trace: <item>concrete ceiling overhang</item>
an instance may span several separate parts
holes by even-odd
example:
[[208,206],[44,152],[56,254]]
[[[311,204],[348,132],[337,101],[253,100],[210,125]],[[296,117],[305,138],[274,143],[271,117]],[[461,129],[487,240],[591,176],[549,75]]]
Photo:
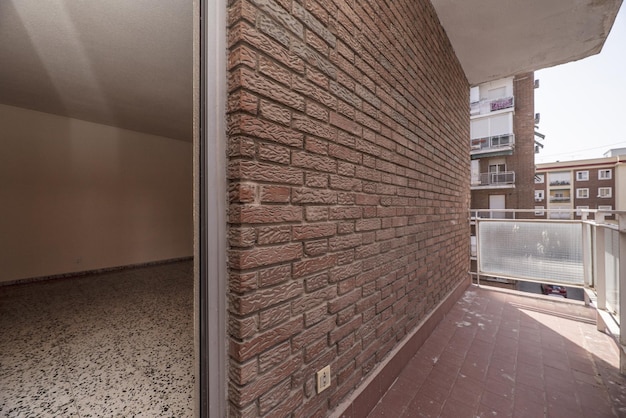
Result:
[[614,22],[622,0],[431,0],[471,85],[502,78],[524,72],[537,70],[581,59],[600,52]]
[[192,139],[192,72],[193,28],[191,0],[109,0],[105,1],[53,0],[1,0],[0,5],[0,103],[187,141]]

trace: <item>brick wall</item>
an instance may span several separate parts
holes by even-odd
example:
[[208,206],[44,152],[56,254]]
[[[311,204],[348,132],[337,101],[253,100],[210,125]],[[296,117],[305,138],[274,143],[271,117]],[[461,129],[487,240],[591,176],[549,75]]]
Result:
[[[467,81],[429,1],[411,0],[358,2],[341,0],[233,0],[229,9],[228,164],[229,192],[229,416],[323,416],[338,405],[459,281],[467,278],[469,243],[467,215],[469,204],[469,122]],[[317,395],[315,388],[315,372],[330,363],[332,387]]]
[[[511,197],[511,208],[528,209],[534,208],[534,179],[535,169],[534,158],[535,154],[534,121],[534,72],[518,74],[514,79],[515,110],[514,123],[514,131],[516,138],[516,142],[514,154],[507,158],[507,163],[516,174],[516,183],[515,191]],[[535,218],[533,214],[527,214],[521,217],[528,217]],[[506,206],[509,207],[509,201]]]

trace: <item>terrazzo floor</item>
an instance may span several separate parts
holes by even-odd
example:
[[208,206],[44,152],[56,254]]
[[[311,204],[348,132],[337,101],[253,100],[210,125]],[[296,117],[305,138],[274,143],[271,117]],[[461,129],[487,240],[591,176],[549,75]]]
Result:
[[184,417],[193,415],[193,267],[191,261],[179,262],[86,276],[7,286],[0,286],[0,417],[111,417],[115,416]]

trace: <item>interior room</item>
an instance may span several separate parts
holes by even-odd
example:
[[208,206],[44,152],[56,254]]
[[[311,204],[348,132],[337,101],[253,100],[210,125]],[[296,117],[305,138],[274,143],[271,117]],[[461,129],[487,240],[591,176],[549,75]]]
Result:
[[[0,5],[0,232],[0,415],[23,413],[92,416],[134,413],[115,409],[146,400],[150,406],[135,406],[144,412],[192,408],[193,368],[193,145],[193,39],[192,2],[175,0],[155,3],[147,1],[80,2],[60,0],[47,2],[7,0]],[[176,400],[154,389],[176,379],[184,388]],[[110,379],[88,370],[104,363],[116,370]],[[179,366],[160,364],[163,358],[179,358]],[[33,362],[40,364],[38,373],[32,370]],[[135,402],[112,402],[130,397]],[[141,383],[131,384],[133,375]]]

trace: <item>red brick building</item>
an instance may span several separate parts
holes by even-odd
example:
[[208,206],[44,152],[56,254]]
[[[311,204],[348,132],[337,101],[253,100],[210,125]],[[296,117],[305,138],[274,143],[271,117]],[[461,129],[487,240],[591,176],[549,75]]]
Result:
[[530,72],[512,77],[482,84],[471,88],[470,132],[471,178],[471,209],[529,209],[533,207],[533,186],[535,145],[534,130],[535,119],[534,104],[534,90],[535,86],[534,73]]
[[[623,210],[624,204],[624,186],[626,182],[626,155],[618,155],[610,157],[538,164],[536,168],[535,181],[535,206],[537,216],[546,216],[551,218],[580,219],[580,209]],[[554,210],[562,209],[564,212],[553,212],[540,215],[543,208]]]

